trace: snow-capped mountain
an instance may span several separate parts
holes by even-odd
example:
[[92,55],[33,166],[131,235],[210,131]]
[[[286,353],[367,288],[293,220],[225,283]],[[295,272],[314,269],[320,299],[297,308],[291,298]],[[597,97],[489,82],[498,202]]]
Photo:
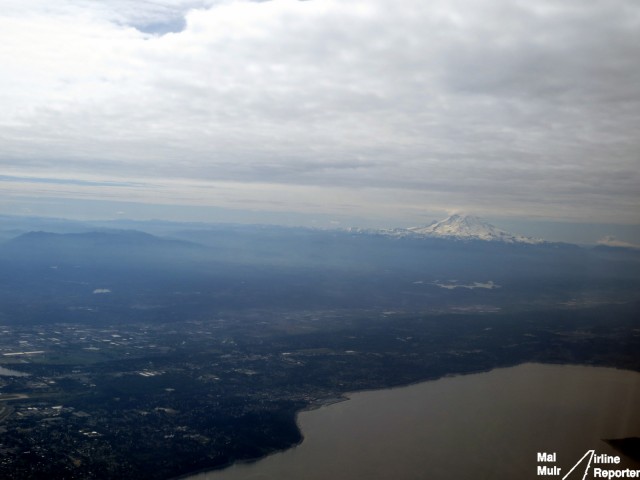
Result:
[[609,235],[597,241],[597,245],[600,246],[610,247],[617,248],[625,248],[640,249],[640,245],[638,245],[631,243],[619,240],[613,236]]
[[413,227],[405,229],[396,229],[389,232],[390,235],[399,236],[421,236],[433,238],[439,238],[461,240],[472,240],[495,241],[507,243],[516,243],[537,244],[544,243],[544,240],[511,233],[507,232],[481,220],[477,217],[469,215],[461,215],[455,214],[441,221],[435,222],[427,226],[421,227]]

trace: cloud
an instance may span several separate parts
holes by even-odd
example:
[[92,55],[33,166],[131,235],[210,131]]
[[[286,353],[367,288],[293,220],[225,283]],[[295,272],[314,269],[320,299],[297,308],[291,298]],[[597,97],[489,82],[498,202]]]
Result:
[[632,243],[619,240],[613,236],[609,235],[597,241],[597,244],[605,246],[614,247],[633,248],[640,249],[640,245],[637,245]]
[[111,291],[110,289],[100,288],[99,289],[95,289],[93,292],[93,294],[107,294],[111,293]]
[[204,8],[220,3],[224,0],[160,0],[136,2],[131,2],[127,0],[60,0],[56,2],[49,2],[45,0],[31,0],[27,2],[16,0],[7,0],[3,6],[3,16],[18,18],[43,16],[50,18],[60,17],[70,19],[77,19],[86,21],[90,19],[107,21],[119,25],[136,27],[154,25],[165,25],[184,18],[185,13],[194,8]]
[[76,179],[54,178],[22,177],[17,177],[6,175],[0,175],[0,182],[16,182],[24,184],[35,183],[65,184],[83,186],[103,186],[140,187],[144,184],[128,182],[114,182],[102,181],[104,182]]
[[[529,215],[639,222],[638,202],[640,129],[640,65],[633,60],[640,57],[640,8],[634,0],[570,2],[496,0],[487,2],[406,0],[401,7],[382,0],[269,1],[37,2],[9,2],[0,17],[0,60],[4,67],[0,82],[0,164],[8,176],[68,179],[106,184],[92,190],[94,196],[130,195],[131,200],[153,202],[160,188],[166,201],[220,205],[218,191],[228,191],[227,201],[258,207],[280,201],[284,208],[300,209],[296,197],[337,212],[336,191],[361,213],[376,213],[370,206],[384,204],[397,209],[443,208],[498,213],[520,212]],[[60,185],[50,195],[83,196],[83,186]]]

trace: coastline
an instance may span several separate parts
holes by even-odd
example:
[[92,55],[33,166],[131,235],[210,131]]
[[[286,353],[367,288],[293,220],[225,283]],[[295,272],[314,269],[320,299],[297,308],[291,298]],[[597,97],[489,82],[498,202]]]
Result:
[[250,465],[274,455],[286,452],[301,445],[305,439],[304,433],[300,425],[299,416],[303,413],[317,410],[351,400],[353,394],[364,394],[372,392],[401,389],[425,383],[436,382],[442,380],[492,372],[496,370],[504,370],[516,367],[530,365],[578,367],[602,369],[610,369],[638,373],[640,374],[640,370],[606,365],[601,365],[574,363],[526,361],[509,365],[501,365],[495,367],[457,373],[449,373],[436,377],[411,382],[404,384],[385,387],[349,391],[334,397],[316,401],[295,412],[295,421],[301,440],[284,449],[278,449],[261,456],[255,458],[230,461],[218,467],[200,469],[166,480],[186,480],[199,475],[218,472],[234,466]]

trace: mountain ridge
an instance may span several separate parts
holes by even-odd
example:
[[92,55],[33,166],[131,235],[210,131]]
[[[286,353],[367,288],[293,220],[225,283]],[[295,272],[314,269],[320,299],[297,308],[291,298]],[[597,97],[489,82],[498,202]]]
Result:
[[388,235],[400,237],[412,236],[413,237],[437,238],[464,241],[475,240],[491,242],[499,242],[511,244],[527,244],[531,245],[549,243],[542,239],[511,233],[498,228],[491,224],[483,221],[478,217],[471,215],[454,214],[441,221],[435,221],[425,226],[393,229],[385,232]]
[[26,251],[30,249],[35,253],[39,252],[63,250],[71,248],[70,252],[79,252],[86,249],[122,249],[143,250],[159,248],[205,248],[197,243],[180,239],[166,238],[136,230],[98,230],[85,232],[69,233],[57,233],[42,231],[32,231],[21,234],[3,243],[1,248],[5,251]]

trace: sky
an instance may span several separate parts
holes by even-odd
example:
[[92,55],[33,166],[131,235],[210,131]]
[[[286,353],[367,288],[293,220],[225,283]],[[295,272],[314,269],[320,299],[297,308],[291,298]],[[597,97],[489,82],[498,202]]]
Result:
[[459,211],[487,218],[540,225],[603,225],[596,235],[640,230],[640,4],[635,0],[548,1],[492,0],[403,0],[306,0],[171,0],[143,1],[107,0],[3,0],[0,25],[0,214],[72,217],[261,221],[265,223],[383,226],[418,225]]

